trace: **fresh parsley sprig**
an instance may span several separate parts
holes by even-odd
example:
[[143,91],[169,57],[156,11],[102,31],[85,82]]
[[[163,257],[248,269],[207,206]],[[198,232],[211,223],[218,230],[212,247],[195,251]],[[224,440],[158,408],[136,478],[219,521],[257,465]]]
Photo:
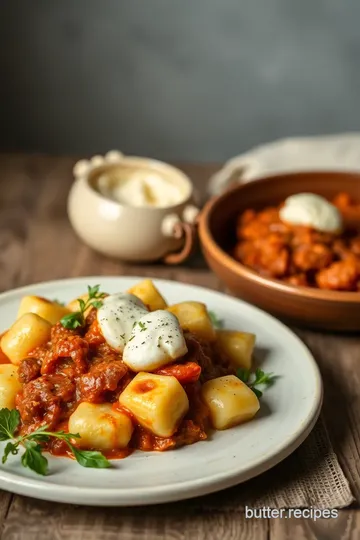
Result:
[[75,312],[65,315],[60,321],[65,328],[74,329],[85,326],[85,313],[87,309],[91,306],[98,309],[102,306],[102,300],[106,294],[99,292],[100,285],[96,285],[92,287],[88,285],[88,297],[86,301],[81,298],[78,299],[79,306],[79,310]]
[[22,465],[41,475],[46,475],[48,471],[48,461],[42,453],[43,449],[41,444],[47,442],[52,438],[63,440],[67,445],[73,454],[77,462],[83,467],[98,468],[106,468],[111,465],[104,455],[96,451],[85,451],[77,449],[72,443],[72,439],[79,439],[81,435],[77,434],[67,433],[63,431],[55,432],[47,431],[47,426],[43,426],[33,432],[23,436],[16,436],[16,432],[19,426],[20,420],[20,413],[16,410],[11,410],[4,408],[0,410],[0,441],[10,441],[6,444],[2,458],[2,462],[4,465],[10,455],[18,456],[20,444],[25,447],[25,451],[21,457],[21,461]]
[[208,311],[209,316],[213,326],[217,329],[219,329],[223,328],[223,321],[220,319],[218,317],[215,312],[211,311]]
[[266,373],[260,369],[256,369],[255,373],[251,373],[251,371],[243,368],[239,368],[236,373],[237,377],[249,386],[250,389],[255,393],[258,398],[262,397],[263,393],[258,387],[260,386],[264,387],[268,387],[272,385],[276,380],[277,376],[272,373]]

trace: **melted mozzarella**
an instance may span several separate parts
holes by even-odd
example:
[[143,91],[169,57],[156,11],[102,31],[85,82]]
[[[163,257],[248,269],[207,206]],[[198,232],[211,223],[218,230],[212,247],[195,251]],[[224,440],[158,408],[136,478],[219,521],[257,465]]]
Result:
[[134,372],[147,371],[151,371],[165,365],[186,354],[187,348],[185,340],[177,318],[170,312],[163,310],[157,310],[141,317],[133,328],[129,339],[123,351],[123,360]]
[[143,315],[149,312],[141,300],[134,295],[127,293],[117,293],[104,298],[102,307],[97,310],[97,319],[103,336],[108,344],[117,351],[122,351],[131,334],[132,329],[134,325]]
[[342,220],[341,215],[337,208],[321,196],[309,193],[300,193],[287,198],[284,205],[280,211],[280,217],[282,221],[295,225],[302,225],[311,227],[319,231],[326,232],[340,232],[342,227]]

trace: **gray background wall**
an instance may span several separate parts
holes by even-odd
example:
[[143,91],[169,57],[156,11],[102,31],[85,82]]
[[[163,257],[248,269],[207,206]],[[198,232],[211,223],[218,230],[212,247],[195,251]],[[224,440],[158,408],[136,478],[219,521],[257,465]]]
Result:
[[167,159],[176,158],[203,161],[223,160],[258,143],[289,135],[327,133],[358,129],[360,125],[360,4],[359,0],[33,0],[2,0],[0,4],[0,148],[51,152],[92,153],[118,148],[128,153],[138,153]]

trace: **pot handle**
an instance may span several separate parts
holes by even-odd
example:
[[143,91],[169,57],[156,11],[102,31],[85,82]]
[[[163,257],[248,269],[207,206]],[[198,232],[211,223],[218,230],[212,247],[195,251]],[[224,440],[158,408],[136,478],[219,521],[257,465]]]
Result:
[[194,251],[197,244],[197,228],[199,213],[200,212],[198,208],[192,205],[185,206],[182,216],[182,220],[177,214],[168,214],[163,220],[161,228],[164,236],[177,239],[183,238],[183,245],[180,251],[169,253],[162,258],[163,263],[170,265],[176,265],[185,261]]

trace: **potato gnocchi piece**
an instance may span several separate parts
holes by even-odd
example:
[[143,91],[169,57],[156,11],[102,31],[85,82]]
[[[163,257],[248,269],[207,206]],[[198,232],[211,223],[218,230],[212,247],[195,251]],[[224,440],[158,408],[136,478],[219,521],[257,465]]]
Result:
[[196,336],[206,341],[216,341],[216,333],[205,304],[193,301],[186,301],[188,302],[183,302],[169,306],[167,309],[177,317],[183,330],[188,330]]
[[0,345],[3,352],[14,365],[18,365],[32,350],[41,345],[50,339],[51,324],[40,316],[34,313],[26,313],[19,318],[2,337]]
[[120,411],[114,409],[110,403],[96,404],[85,402],[81,402],[69,418],[69,432],[74,433],[79,433],[81,438],[77,440],[77,444],[84,449],[110,450],[115,449],[121,449],[127,447],[133,432],[133,425],[131,420],[128,415]]
[[213,379],[206,382],[202,387],[202,397],[210,412],[210,417],[214,428],[218,430],[224,430],[247,421],[254,417],[260,407],[259,400],[253,391],[244,383],[234,375],[230,375]]
[[58,303],[46,299],[46,298],[35,296],[24,296],[21,301],[17,317],[18,319],[26,313],[34,313],[40,316],[49,322],[54,325],[55,323],[59,321],[62,317],[70,312],[70,310]]
[[18,369],[17,367],[11,364],[2,364],[0,367],[0,409],[2,408],[15,409],[15,400],[17,393],[21,390],[22,386],[18,379],[17,373]]
[[180,422],[189,408],[189,402],[185,391],[175,377],[171,376],[151,374],[151,373],[140,372],[135,377],[128,385],[119,397],[119,403],[131,412],[139,423],[156,435],[162,437],[169,437],[174,434]]
[[242,332],[225,330],[219,330],[216,332],[217,336],[217,341],[219,349],[228,359],[232,363],[234,367],[238,367],[246,369],[251,369],[252,361],[252,356],[256,338],[255,334]]
[[166,309],[167,305],[166,301],[162,296],[159,291],[154,284],[152,280],[146,279],[128,290],[129,293],[134,295],[138,297],[149,309],[151,311],[161,310]]

